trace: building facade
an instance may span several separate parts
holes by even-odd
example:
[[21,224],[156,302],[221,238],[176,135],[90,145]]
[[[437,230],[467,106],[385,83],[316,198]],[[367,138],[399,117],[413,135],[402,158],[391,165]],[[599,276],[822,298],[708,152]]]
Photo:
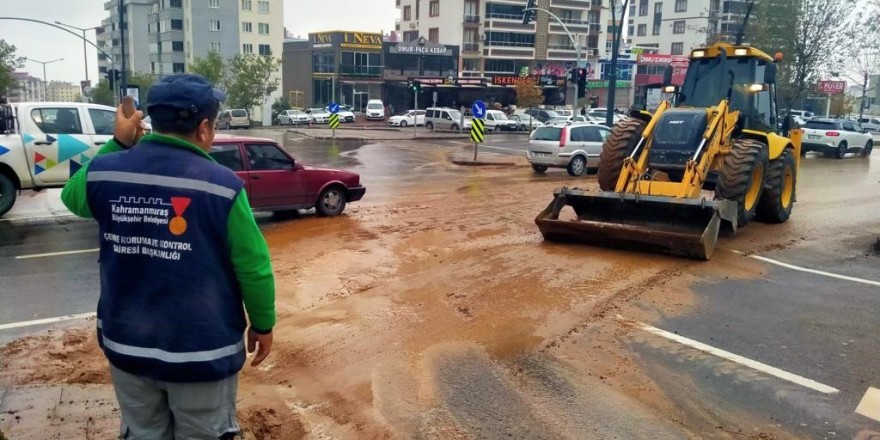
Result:
[[[104,4],[109,16],[102,21],[102,27],[97,30],[97,45],[116,59],[120,59],[123,43],[126,51],[127,71],[152,74],[159,76],[185,72],[189,64],[211,52],[218,52],[226,59],[239,54],[272,55],[280,59],[284,37],[283,14],[283,0],[111,0]],[[110,61],[99,53],[98,60],[99,70],[104,74],[110,67]],[[128,21],[121,25],[118,9],[119,1],[123,2],[123,19]],[[123,25],[126,30],[125,40],[120,40],[120,30]],[[121,62],[117,60],[116,68],[121,69]]]
[[15,87],[10,90],[7,98],[8,102],[34,102],[47,100],[47,96],[44,82],[42,80],[32,76],[25,72],[13,72],[12,75],[17,83]]
[[50,81],[47,86],[47,95],[49,101],[62,102],[77,102],[81,101],[81,86],[73,83],[58,81]]
[[670,54],[675,56],[688,55],[692,49],[719,41],[734,42],[746,10],[747,2],[739,0],[634,0],[628,11],[628,36],[632,45],[643,48],[655,48],[657,53]]
[[[399,30],[405,43],[423,37],[431,42],[461,47],[458,63],[459,77],[486,78],[510,76],[529,75],[565,77],[577,58],[575,47],[562,25],[546,13],[539,10],[530,24],[522,24],[523,14],[528,0],[405,0],[396,0],[400,11]],[[603,6],[603,0],[538,0],[537,6],[550,11],[562,21],[582,48],[580,66],[589,66],[591,72],[597,72],[600,47],[604,50],[607,38],[604,26],[610,16],[607,6]]]

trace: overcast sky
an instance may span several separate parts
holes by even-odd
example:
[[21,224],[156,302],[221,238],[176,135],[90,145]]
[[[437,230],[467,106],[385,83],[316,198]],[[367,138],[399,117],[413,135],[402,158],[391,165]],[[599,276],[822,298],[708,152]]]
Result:
[[[399,13],[393,0],[284,0],[284,21],[287,28],[292,34],[305,36],[310,32],[329,30],[346,30],[379,32],[392,30]],[[41,61],[64,60],[46,65],[47,79],[67,81],[77,83],[84,78],[85,73],[82,40],[61,30],[36,23],[2,20],[0,24],[0,38],[16,46],[18,55]],[[4,6],[0,15],[36,19],[49,22],[58,21],[83,28],[96,26],[108,15],[103,9],[104,0],[1,0]],[[90,78],[94,83],[97,78],[97,60],[95,48],[89,47],[88,65]],[[39,78],[43,77],[43,65],[27,61],[24,70]],[[95,32],[87,32],[87,38],[94,43]]]

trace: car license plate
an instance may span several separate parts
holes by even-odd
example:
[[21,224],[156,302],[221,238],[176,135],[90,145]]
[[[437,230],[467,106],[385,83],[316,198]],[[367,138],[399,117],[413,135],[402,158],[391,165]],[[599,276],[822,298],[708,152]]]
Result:
[[808,139],[819,139],[822,137],[819,135],[807,135]]
[[548,152],[536,152],[534,153],[536,157],[546,157],[550,156],[550,153]]

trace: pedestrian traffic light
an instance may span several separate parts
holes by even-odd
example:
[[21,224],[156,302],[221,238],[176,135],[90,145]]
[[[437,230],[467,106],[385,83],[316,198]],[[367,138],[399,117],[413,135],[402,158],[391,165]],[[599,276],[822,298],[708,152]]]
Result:
[[421,88],[421,85],[419,80],[413,80],[411,83],[411,89],[413,92],[414,93],[419,93]]
[[577,77],[577,84],[578,96],[584,97],[586,91],[587,73],[587,68],[577,68],[577,73],[576,71]]
[[569,73],[569,82],[574,83],[578,82],[578,68],[572,68]]
[[523,13],[523,19],[522,24],[527,25],[534,20],[536,10],[533,9],[537,7],[537,0],[528,0],[527,6]]

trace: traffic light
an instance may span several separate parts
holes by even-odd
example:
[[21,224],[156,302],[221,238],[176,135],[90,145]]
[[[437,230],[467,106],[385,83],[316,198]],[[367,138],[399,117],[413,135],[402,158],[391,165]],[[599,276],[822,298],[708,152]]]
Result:
[[527,25],[534,20],[536,11],[533,9],[537,7],[536,0],[528,0],[528,4],[523,13],[523,19],[522,24]]
[[574,83],[578,82],[578,73],[579,69],[577,68],[572,68],[569,73],[569,82]]
[[419,93],[421,88],[421,85],[419,80],[413,80],[410,87],[413,93]]
[[587,74],[587,68],[577,68],[577,80],[578,96],[584,97],[586,90]]

